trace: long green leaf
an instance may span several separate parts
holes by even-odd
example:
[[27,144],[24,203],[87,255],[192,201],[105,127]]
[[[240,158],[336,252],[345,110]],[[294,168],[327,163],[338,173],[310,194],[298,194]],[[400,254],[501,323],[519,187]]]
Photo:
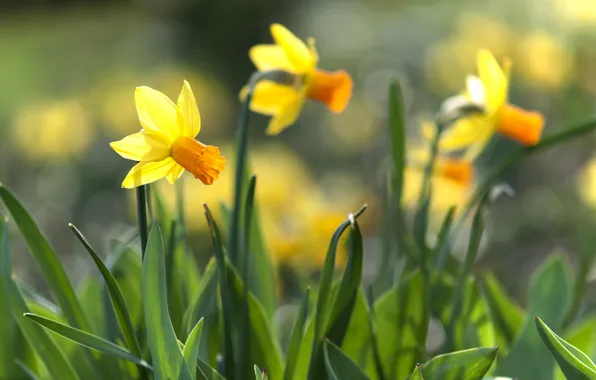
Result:
[[203,204],[205,214],[209,227],[212,239],[213,247],[219,271],[219,281],[223,312],[222,314],[224,327],[224,360],[225,366],[224,371],[226,377],[233,378],[236,374],[235,361],[236,361],[233,343],[234,326],[232,322],[232,318],[234,314],[234,307],[227,277],[228,273],[226,269],[226,258],[223,249],[222,241],[219,229],[208,206]]
[[154,225],[150,230],[147,247],[143,264],[143,275],[142,288],[144,312],[149,342],[156,380],[181,379],[191,380],[191,376],[178,343],[169,314],[167,301],[166,290],[165,257],[162,236],[158,225]]
[[24,363],[17,359],[15,362],[18,367],[22,369],[22,370],[30,380],[40,380],[36,373]]
[[346,379],[355,380],[367,380],[369,379],[363,371],[338,347],[329,341],[324,342],[324,354],[327,373],[330,380],[342,380]]
[[198,351],[201,335],[203,324],[203,319],[200,319],[192,330],[186,342],[183,350],[183,354],[188,367],[191,372],[192,380],[196,380],[196,369],[197,365]]
[[310,293],[310,286],[304,296],[301,306],[290,334],[290,340],[286,357],[286,363],[284,371],[284,380],[292,380],[294,376],[294,372],[296,368],[298,357],[304,336],[304,327],[308,313]]
[[30,346],[40,358],[44,358],[44,364],[50,377],[55,380],[77,380],[78,376],[74,371],[63,352],[48,335],[44,329],[26,320],[23,314],[28,312],[26,304],[15,282],[12,278],[11,260],[9,251],[8,232],[8,223],[4,220],[0,218],[0,276],[4,293],[3,295],[6,299],[13,317]]
[[[596,346],[596,318],[591,317],[589,318],[585,318],[572,326],[566,330],[561,338],[566,342],[589,356],[591,360],[593,360]],[[559,380],[565,380],[566,378],[558,366],[555,366],[554,370],[555,372],[554,379]]]
[[0,184],[0,196],[14,219],[23,237],[41,270],[47,282],[49,287],[62,310],[65,316],[71,324],[85,330],[89,331],[90,327],[75,294],[74,290],[61,263],[45,237],[23,205],[14,197],[10,191]]
[[202,373],[205,377],[208,380],[227,380],[221,375],[207,363],[200,359],[198,361],[198,366]]
[[582,352],[562,339],[551,330],[537,315],[535,318],[536,326],[541,338],[548,348],[568,380],[591,380],[596,379],[596,366],[587,355]]
[[401,205],[403,186],[403,175],[405,167],[406,141],[406,129],[405,114],[403,96],[399,82],[393,80],[389,87],[389,118],[390,132],[391,150],[393,162],[393,184],[392,189],[394,194],[394,198],[397,202],[399,216],[402,216],[402,203]]
[[410,379],[439,380],[481,380],[493,364],[497,351],[497,347],[484,347],[454,352],[437,356],[421,366],[417,366]]
[[[337,248],[341,236],[351,223],[348,219],[340,225],[334,233],[329,244],[324,264],[317,301],[315,312],[314,333],[309,371],[309,378],[320,376],[316,372],[320,371],[320,362],[317,360],[326,331],[327,321],[329,317],[329,304],[332,300],[331,295],[333,276],[335,269],[335,260]],[[352,215],[354,220],[363,213],[366,207],[364,206]]]
[[[363,258],[363,248],[362,237],[357,223],[354,219],[350,232],[348,261],[338,288],[335,292],[336,294],[332,308],[326,322],[325,337],[332,343],[341,346],[345,336],[354,308],[362,276]],[[322,376],[326,372],[325,367],[325,360],[323,351],[319,349],[318,354],[311,365],[311,377],[316,378]]]
[[[0,315],[0,335],[3,341],[0,345],[0,378],[4,378],[8,379],[17,377],[18,369],[15,360],[18,354],[16,345],[19,332],[14,319],[9,311]],[[1,281],[0,284],[0,310],[10,310],[9,300],[4,295],[5,293]],[[4,245],[4,239],[8,239],[7,232],[5,225],[4,217],[0,213],[0,244]],[[0,246],[0,250],[4,249],[8,250],[8,246],[4,247]]]
[[42,326],[68,339],[85,347],[93,349],[99,352],[126,360],[146,368],[151,369],[151,367],[147,362],[131,353],[131,352],[102,338],[75,328],[63,324],[44,317],[30,313],[25,313],[24,316]]
[[141,349],[135,335],[134,328],[124,297],[116,280],[110,271],[97,254],[79,230],[73,225],[69,223],[69,226],[89,253],[104,279],[111,302],[122,333],[129,349],[136,357],[141,357]]

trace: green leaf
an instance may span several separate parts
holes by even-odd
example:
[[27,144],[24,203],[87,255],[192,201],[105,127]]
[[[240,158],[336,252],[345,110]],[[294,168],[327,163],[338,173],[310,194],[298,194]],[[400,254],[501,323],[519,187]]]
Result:
[[553,378],[553,358],[543,343],[534,326],[533,315],[540,315],[552,328],[561,329],[572,302],[572,291],[573,281],[571,277],[571,269],[561,256],[557,255],[552,257],[542,264],[533,275],[530,282],[529,307],[521,332],[508,354],[499,363],[495,373],[505,376],[522,379],[534,379],[549,380]]
[[575,347],[566,342],[553,332],[537,315],[535,318],[536,326],[541,338],[548,348],[568,380],[587,380],[596,379],[596,366],[588,356]]
[[[363,248],[362,237],[357,223],[354,219],[350,232],[348,261],[338,288],[334,288],[333,294],[335,294],[333,305],[326,324],[324,336],[331,342],[341,346],[348,328],[356,300],[362,276],[363,256]],[[320,374],[325,373],[325,360],[323,351],[315,347],[319,354],[313,358],[314,362],[311,363],[311,376],[318,378]]]
[[497,334],[501,341],[500,344],[509,347],[513,342],[515,338],[521,330],[524,320],[524,312],[512,299],[508,297],[505,291],[495,277],[488,272],[481,281],[481,286],[482,292],[490,310],[492,319],[494,323]]
[[373,312],[369,308],[367,301],[362,290],[359,290],[345,338],[341,347],[344,353],[362,368],[364,368],[369,376],[374,378],[374,371],[369,371],[374,368],[371,366],[373,358],[371,355],[372,351],[371,343],[372,339],[372,333],[369,318],[374,324],[374,316],[369,316]]
[[392,188],[394,193],[394,197],[398,206],[398,214],[402,215],[402,204],[403,178],[405,166],[406,142],[406,126],[404,105],[403,96],[400,85],[398,81],[391,81],[389,88],[389,119],[390,133],[391,149],[393,165],[393,184]]
[[22,369],[22,370],[30,380],[40,380],[36,373],[24,363],[17,359],[15,362],[18,367]]
[[30,215],[20,202],[5,187],[0,184],[0,197],[11,214],[29,248],[41,270],[46,280],[51,291],[62,310],[65,316],[71,324],[85,330],[91,330],[75,294],[74,290],[57,256],[44,236],[39,229]]
[[[572,345],[592,358],[595,352],[596,344],[596,318],[592,317],[583,320],[566,330],[562,338],[571,345]],[[565,380],[566,378],[558,366],[554,366],[555,374],[554,376],[556,380]]]
[[254,369],[255,377],[256,380],[268,380],[268,378],[267,371],[265,370],[261,371],[258,366],[254,365]]
[[[3,341],[0,345],[0,378],[6,379],[15,378],[19,372],[15,362],[15,358],[18,353],[16,345],[19,332],[14,320],[10,312],[0,313],[0,335]],[[0,251],[6,248],[7,252],[2,254],[8,255],[8,245],[4,246],[4,239],[8,240],[7,231],[5,224],[4,218],[0,213]],[[4,296],[5,292],[0,281],[0,310],[10,310],[10,306],[8,298]]]
[[150,230],[147,248],[143,264],[143,271],[142,292],[144,311],[148,337],[156,380],[179,379],[191,379],[191,374],[186,364],[172,325],[168,310],[166,291],[165,259],[163,242],[160,230],[158,225],[154,225]]
[[[188,334],[199,319],[204,318],[203,330],[202,334],[204,342],[208,342],[215,341],[219,344],[219,312],[217,303],[218,299],[218,280],[217,267],[215,260],[211,260],[207,266],[200,281],[199,288],[196,297],[191,303],[185,312],[184,321],[185,328]],[[209,362],[214,363],[217,348],[211,350],[208,344],[199,345],[199,357],[206,359]]]
[[131,353],[131,352],[102,338],[52,320],[41,316],[25,312],[24,316],[42,326],[68,339],[85,347],[93,349],[99,352],[126,360],[146,368],[151,369],[151,367],[147,362]]
[[374,310],[377,329],[380,335],[379,344],[379,352],[385,375],[389,379],[403,379],[408,377],[412,368],[417,364],[425,360],[426,350],[426,340],[429,322],[429,290],[420,270],[406,276],[391,289],[380,296],[375,303]]
[[105,282],[112,306],[122,333],[129,349],[136,357],[141,357],[141,349],[135,335],[134,328],[124,297],[114,277],[107,267],[96,253],[82,234],[74,225],[69,224],[69,226],[86,249],[92,258],[103,278]]
[[436,242],[431,254],[431,266],[435,271],[435,273],[441,273],[446,263],[449,250],[445,245],[449,243],[449,237],[453,224],[456,209],[455,205],[449,208],[449,209],[443,221],[438,234]]
[[8,238],[8,223],[4,220],[0,218],[0,273],[2,288],[4,292],[3,296],[9,305],[9,309],[20,330],[31,347],[39,357],[44,359],[44,364],[51,379],[58,380],[75,380],[79,378],[69,363],[61,350],[48,335],[43,328],[26,320],[23,314],[28,312],[26,304],[15,282],[12,278],[11,260],[10,256]]
[[[314,334],[309,371],[309,378],[321,376],[320,372],[321,370],[318,358],[326,331],[330,303],[333,302],[332,293],[332,286],[333,276],[335,269],[335,259],[340,237],[350,224],[350,219],[340,225],[334,233],[329,244],[323,268],[317,300],[315,312],[314,329]],[[350,217],[354,220],[365,210],[365,205]]]
[[198,366],[202,373],[205,377],[208,380],[227,380],[221,375],[214,369],[205,362],[199,358],[198,362]]
[[186,342],[183,350],[183,354],[188,367],[191,372],[192,380],[196,380],[196,372],[198,352],[199,344],[200,342],[203,323],[203,319],[200,319],[192,330]]
[[369,379],[363,371],[338,347],[328,340],[324,344],[324,355],[327,373],[329,379],[336,380],[350,379],[351,380],[365,380]]
[[417,366],[410,379],[439,380],[481,380],[491,367],[497,352],[497,347],[484,347],[465,350],[437,356],[432,359],[421,366]]
[[293,378],[299,355],[302,342],[304,338],[304,328],[308,314],[310,292],[310,288],[308,288],[304,296],[301,306],[290,334],[290,340],[286,357],[286,363],[284,371],[284,380],[292,380]]
[[[252,223],[250,227],[249,240],[249,261],[249,280],[248,278],[249,289],[262,303],[267,313],[270,319],[276,310],[277,303],[276,294],[275,273],[271,259],[271,254],[264,239],[258,204],[255,200],[253,207],[252,218]],[[223,226],[229,228],[231,224],[231,210],[223,204],[220,204],[220,212]]]

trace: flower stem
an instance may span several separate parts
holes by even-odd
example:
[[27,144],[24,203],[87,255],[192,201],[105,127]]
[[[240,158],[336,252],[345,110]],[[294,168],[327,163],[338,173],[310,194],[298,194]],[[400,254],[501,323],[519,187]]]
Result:
[[148,233],[147,210],[147,202],[146,189],[144,184],[136,188],[137,206],[137,214],[138,218],[139,234],[141,242],[141,246],[142,258],[144,258],[146,248],[148,239]]

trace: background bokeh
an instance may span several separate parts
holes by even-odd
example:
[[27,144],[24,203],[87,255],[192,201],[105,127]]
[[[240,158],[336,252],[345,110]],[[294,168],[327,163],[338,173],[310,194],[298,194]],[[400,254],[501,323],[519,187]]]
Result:
[[[267,242],[277,261],[311,272],[321,261],[329,238],[338,221],[367,201],[370,207],[363,222],[369,273],[373,273],[380,246],[378,238],[388,161],[386,106],[388,78],[397,77],[404,87],[412,147],[419,143],[418,121],[435,113],[443,99],[462,90],[465,76],[475,71],[476,49],[488,48],[500,59],[508,55],[513,61],[511,102],[545,113],[547,135],[592,116],[596,103],[596,1],[585,0],[390,1],[386,0],[266,1],[197,0],[75,1],[4,1],[0,6],[0,181],[13,190],[28,207],[66,263],[73,282],[95,269],[67,226],[70,221],[79,227],[98,250],[106,252],[112,239],[126,240],[135,230],[134,192],[119,188],[121,181],[132,164],[111,151],[108,143],[140,129],[134,109],[134,87],[147,84],[175,99],[185,78],[190,82],[199,104],[203,122],[200,141],[221,147],[229,165],[216,185],[205,187],[186,173],[183,180],[185,213],[197,254],[209,254],[200,202],[216,205],[231,198],[233,139],[239,105],[237,94],[253,70],[247,51],[253,44],[270,42],[269,23],[280,21],[302,38],[315,36],[323,68],[349,70],[356,84],[352,99],[343,114],[332,114],[319,104],[308,103],[297,124],[276,137],[265,137],[266,117],[252,116],[250,150]],[[504,179],[515,191],[515,197],[499,199],[492,211],[479,268],[493,270],[522,301],[530,271],[553,251],[565,251],[572,260],[596,238],[596,159],[592,158],[596,136],[592,135],[530,158],[508,173]],[[16,274],[41,291],[44,287],[20,237],[13,239]],[[478,176],[516,148],[515,144],[496,137],[478,163]],[[448,204],[464,200],[465,194],[437,183],[435,217],[440,219]],[[172,208],[176,206],[175,188],[163,181],[156,185]]]

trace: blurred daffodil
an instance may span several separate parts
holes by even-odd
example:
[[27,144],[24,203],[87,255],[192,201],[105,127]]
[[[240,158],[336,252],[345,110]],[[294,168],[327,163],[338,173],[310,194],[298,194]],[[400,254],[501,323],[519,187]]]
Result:
[[[436,216],[435,220],[441,221],[445,214],[451,206],[455,206],[459,210],[466,202],[473,184],[474,172],[472,161],[466,158],[450,156],[439,150],[434,165],[434,170],[431,175],[430,182],[432,196],[430,208],[432,214]],[[430,144],[436,134],[436,126],[431,121],[422,121],[421,126],[421,132],[423,139],[423,143],[411,149],[407,156],[408,162],[404,174],[404,203],[409,206],[416,207],[423,182],[425,168],[430,158]]]
[[[295,122],[307,98],[308,99],[319,101],[327,105],[333,112],[341,112],[345,107],[350,99],[353,85],[350,75],[343,70],[332,72],[325,71],[317,68],[318,55],[314,45],[314,39],[309,38],[306,44],[280,24],[273,24],[270,31],[276,44],[256,45],[250,49],[249,56],[259,72],[283,72],[289,74],[289,80],[262,79],[256,84],[250,106],[253,111],[263,114],[273,116],[267,128],[267,134],[276,135]],[[247,86],[241,92],[240,96],[243,100],[247,92]]]
[[201,180],[205,185],[211,185],[224,168],[225,160],[217,147],[204,145],[195,139],[200,130],[201,124],[200,115],[194,95],[188,82],[184,82],[176,105],[164,94],[148,87],[137,87],[135,94],[135,102],[140,122],[143,128],[140,132],[130,135],[119,141],[110,144],[113,149],[124,158],[139,161],[130,171],[122,183],[123,188],[133,188],[166,177],[170,185],[181,176],[185,169]]
[[544,123],[544,118],[540,113],[528,111],[508,103],[508,96],[510,61],[506,61],[503,67],[499,65],[493,55],[487,50],[480,50],[477,55],[478,76],[468,76],[466,83],[466,90],[464,94],[459,96],[484,108],[485,112],[481,115],[473,115],[459,120],[450,128],[443,133],[440,143],[440,148],[445,152],[467,149],[465,158],[469,160],[474,159],[484,148],[494,133],[499,133],[527,146],[535,145],[539,141]]

